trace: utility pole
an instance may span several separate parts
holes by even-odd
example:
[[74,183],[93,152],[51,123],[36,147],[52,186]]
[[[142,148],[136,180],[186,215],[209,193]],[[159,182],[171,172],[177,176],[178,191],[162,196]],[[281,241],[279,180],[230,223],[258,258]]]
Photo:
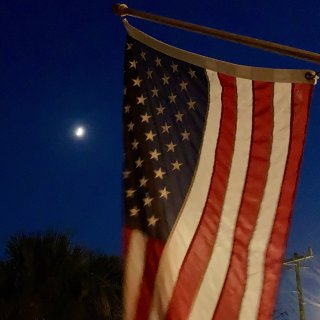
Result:
[[283,265],[291,266],[295,266],[296,282],[297,293],[299,308],[300,320],[305,320],[304,303],[303,294],[302,290],[300,273],[301,269],[301,263],[308,259],[313,258],[313,253],[311,248],[309,248],[307,252],[304,256],[299,255],[298,253],[294,253],[293,257],[284,261]]

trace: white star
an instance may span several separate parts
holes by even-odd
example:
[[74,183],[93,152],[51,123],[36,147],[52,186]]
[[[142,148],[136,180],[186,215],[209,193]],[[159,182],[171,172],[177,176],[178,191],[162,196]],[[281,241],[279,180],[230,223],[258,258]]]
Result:
[[187,102],[188,108],[189,110],[194,109],[195,109],[194,106],[196,103],[195,101],[194,101],[190,98],[189,102]]
[[182,122],[182,118],[184,115],[182,112],[181,114],[179,110],[177,114],[175,114],[176,120],[176,122],[180,122],[178,121]]
[[163,85],[167,84],[168,85],[169,85],[169,81],[170,77],[166,75],[165,75],[161,78],[163,81]]
[[161,66],[161,59],[157,57],[155,60],[156,64],[156,66]]
[[158,152],[157,149],[154,149],[154,151],[150,151],[149,154],[151,155],[150,160],[153,159],[158,160],[158,159],[161,154],[161,153]]
[[157,222],[159,219],[160,218],[156,218],[154,215],[152,216],[147,219],[148,221],[148,226],[155,226]]
[[147,73],[147,79],[152,79],[152,75],[153,71],[149,69],[148,69],[146,73]]
[[170,126],[166,123],[162,126],[161,125],[162,131],[162,133],[169,133],[169,129],[172,127]]
[[174,150],[177,145],[175,143],[174,145],[172,141],[171,140],[170,144],[166,144],[167,148],[168,148],[167,152],[171,151],[174,152],[176,151]]
[[130,65],[129,68],[135,68],[136,70],[137,62],[136,60],[132,60],[134,61],[129,61]]
[[154,170],[155,176],[155,178],[160,178],[161,180],[163,179],[163,175],[166,174],[165,171],[162,171],[161,166],[158,170]]
[[164,114],[165,107],[164,107],[160,104],[158,108],[156,108],[157,112],[157,115]]
[[132,150],[135,150],[136,149],[137,151],[139,142],[135,139],[131,144],[132,144]]
[[142,82],[142,78],[141,80],[138,76],[136,79],[132,79],[133,83],[133,86],[137,86],[140,87],[140,83]]
[[128,178],[131,172],[132,171],[126,170],[123,172],[123,177],[124,179]]
[[131,106],[130,105],[126,105],[124,108],[124,113],[129,113],[130,111]]
[[142,164],[144,160],[142,160],[139,156],[138,160],[135,161],[136,165],[136,168],[141,167],[142,167]]
[[174,73],[178,71],[178,65],[173,62],[172,62],[171,66],[173,74]]
[[142,179],[139,180],[140,184],[140,187],[145,187],[147,182],[149,179],[146,179],[143,175]]
[[146,137],[146,141],[151,140],[149,141],[153,141],[155,136],[157,135],[152,133],[154,132],[151,130],[149,132],[145,133]]
[[172,169],[173,171],[176,170],[180,171],[180,167],[182,166],[182,163],[179,163],[177,160],[173,163],[171,163],[173,167]]
[[127,43],[127,47],[126,50],[131,50],[133,46],[133,44],[131,43]]
[[126,193],[126,197],[129,198],[133,198],[134,194],[136,191],[136,190],[129,188],[131,189],[129,189],[125,191]]
[[143,51],[141,51],[140,55],[143,60],[146,61],[146,53]]
[[143,96],[143,94],[139,97],[137,97],[137,104],[141,104],[144,105],[145,101],[147,98]]
[[141,123],[145,122],[148,123],[149,123],[149,118],[150,118],[152,117],[148,115],[148,113],[143,114],[145,115],[140,115],[141,119]]
[[183,142],[185,140],[189,140],[189,137],[190,133],[185,130],[182,134],[181,132],[182,138]]
[[189,69],[188,73],[190,74],[191,78],[195,78],[193,77],[197,78],[195,72],[195,71],[190,68]]
[[134,206],[133,208],[129,210],[130,212],[130,216],[133,216],[131,217],[136,216],[139,214],[140,209],[137,208],[137,206]]
[[154,96],[158,97],[159,88],[158,90],[155,86],[154,89],[151,90],[152,93],[152,97],[156,97]]
[[159,190],[160,196],[160,198],[163,198],[168,199],[168,195],[172,192],[169,192],[166,188],[165,186],[164,188]]
[[182,88],[179,90],[183,91],[183,90],[187,91],[187,87],[188,83],[183,81],[178,85]]
[[150,207],[151,205],[151,203],[153,200],[154,199],[148,196],[144,198],[143,197],[144,206],[146,206]]
[[175,101],[177,96],[175,95],[171,92],[171,95],[168,96],[170,104],[175,103],[177,103]]
[[128,129],[128,132],[133,131],[134,125],[135,125],[132,121],[127,125]]

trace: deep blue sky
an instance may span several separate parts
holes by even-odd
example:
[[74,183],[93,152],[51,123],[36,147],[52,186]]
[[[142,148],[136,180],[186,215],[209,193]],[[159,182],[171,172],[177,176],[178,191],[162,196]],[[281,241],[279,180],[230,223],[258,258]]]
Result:
[[[51,229],[66,231],[72,235],[74,241],[101,252],[121,254],[121,187],[122,145],[121,123],[123,60],[125,33],[119,18],[111,13],[112,1],[58,0],[0,0],[0,218],[0,256],[3,256],[4,243],[13,233],[41,231]],[[291,0],[189,1],[127,1],[130,7],[234,32],[298,47],[320,53],[320,5],[318,0],[309,0],[304,8],[301,1]],[[320,92],[315,90],[310,119],[305,152],[287,255],[291,255],[293,251],[304,252],[310,244],[318,257],[320,250],[320,221],[319,217],[320,199],[319,141],[320,133]],[[173,29],[132,19],[131,22],[145,31],[165,41],[188,50],[237,63],[268,67],[320,69],[312,64]],[[73,139],[71,132],[76,124],[85,124],[88,130],[88,137],[81,141]],[[318,268],[319,264],[315,258],[312,268]],[[310,307],[310,315],[317,311],[316,307]],[[294,309],[290,319],[295,319],[297,313]]]

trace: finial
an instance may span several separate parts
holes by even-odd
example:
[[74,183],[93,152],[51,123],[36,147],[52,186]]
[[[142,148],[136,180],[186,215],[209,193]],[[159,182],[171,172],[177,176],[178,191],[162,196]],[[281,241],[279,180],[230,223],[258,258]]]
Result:
[[128,6],[125,4],[113,4],[112,7],[113,14],[114,13],[122,17],[123,17],[127,15],[126,10],[127,8],[128,10]]

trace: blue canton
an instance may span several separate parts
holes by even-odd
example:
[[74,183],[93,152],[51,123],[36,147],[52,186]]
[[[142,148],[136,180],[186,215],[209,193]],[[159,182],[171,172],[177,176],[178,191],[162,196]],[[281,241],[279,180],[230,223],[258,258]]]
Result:
[[125,162],[123,175],[124,179],[125,215],[126,224],[131,228],[140,230],[149,236],[165,242],[183,206],[189,190],[197,164],[201,147],[205,126],[208,104],[208,83],[205,70],[163,54],[129,37],[126,44],[125,66],[124,115]]

